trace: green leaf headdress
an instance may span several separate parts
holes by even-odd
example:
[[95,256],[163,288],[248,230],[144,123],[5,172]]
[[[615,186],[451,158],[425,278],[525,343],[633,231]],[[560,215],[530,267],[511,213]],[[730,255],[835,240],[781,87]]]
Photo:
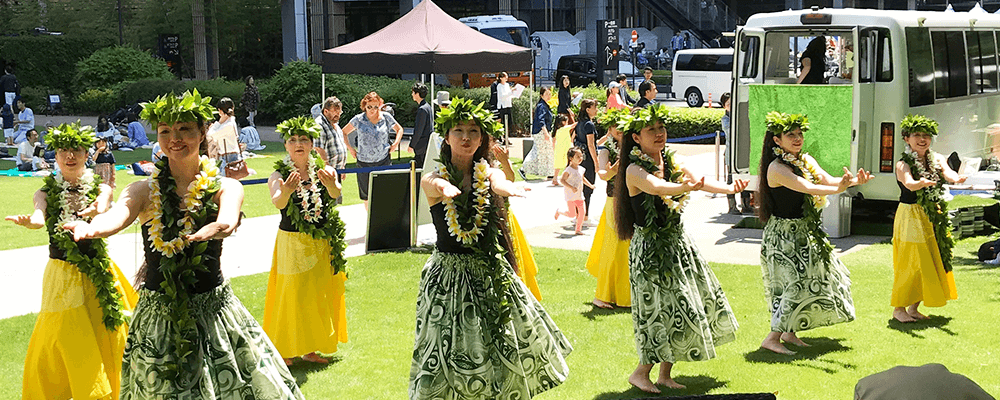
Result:
[[597,125],[606,130],[613,126],[617,127],[622,118],[630,114],[627,108],[612,108],[598,115],[596,119]]
[[474,104],[471,100],[459,98],[455,98],[448,107],[440,110],[435,120],[437,131],[442,135],[447,135],[447,132],[458,123],[466,121],[474,121],[482,130],[482,132],[498,139],[503,137],[504,129],[503,125],[494,119],[492,112],[484,108],[484,103]]
[[312,139],[316,139],[320,137],[322,129],[316,121],[306,116],[299,116],[285,120],[277,125],[276,130],[284,140],[288,140],[291,136],[306,136]]
[[653,125],[658,121],[666,124],[672,120],[668,107],[662,105],[654,104],[647,107],[634,110],[631,114],[625,115],[618,121],[618,129],[624,133],[638,133],[645,127]]
[[809,122],[807,116],[799,114],[789,114],[772,111],[765,116],[767,131],[779,137],[781,134],[799,129],[804,133],[809,130]]
[[214,120],[215,107],[211,105],[211,97],[202,97],[196,89],[184,92],[180,98],[173,93],[160,96],[153,101],[142,104],[141,118],[149,122],[154,131],[160,122],[169,125],[179,122],[185,122],[210,121]]
[[81,126],[79,119],[76,123],[65,123],[51,129],[45,137],[45,142],[50,149],[57,150],[61,149],[68,150],[88,148],[94,144],[96,140],[94,129],[90,126]]
[[917,114],[909,114],[904,118],[900,124],[901,133],[908,134],[918,132],[926,133],[932,136],[936,136],[938,133],[938,123],[935,121],[925,116]]

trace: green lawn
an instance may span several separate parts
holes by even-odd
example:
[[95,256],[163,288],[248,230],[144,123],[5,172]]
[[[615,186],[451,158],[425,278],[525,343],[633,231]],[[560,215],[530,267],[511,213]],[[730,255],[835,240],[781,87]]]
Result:
[[[956,248],[956,278],[960,298],[943,308],[924,310],[934,318],[927,322],[905,325],[889,323],[891,309],[888,304],[892,278],[890,245],[875,245],[842,259],[851,270],[857,321],[805,332],[800,337],[814,345],[795,356],[782,356],[757,349],[769,326],[759,266],[712,264],[740,322],[737,341],[718,348],[718,359],[676,365],[674,375],[688,390],[666,392],[672,395],[714,393],[777,392],[779,399],[851,399],[856,380],[899,364],[916,365],[939,361],[954,372],[965,374],[994,395],[1000,394],[1000,366],[993,320],[1000,312],[998,269],[985,268],[975,261],[975,251],[984,238],[961,240]],[[392,253],[349,258],[353,272],[347,286],[349,343],[343,344],[329,366],[297,365],[291,368],[307,398],[405,398],[412,347],[416,293],[419,274],[428,254]],[[541,399],[616,399],[650,397],[630,387],[626,380],[636,364],[631,315],[625,308],[611,311],[596,309],[590,304],[596,280],[584,270],[586,252],[538,248],[534,251],[541,271],[538,278],[544,298],[542,303],[575,347],[568,359],[571,373],[566,383],[536,398]],[[35,314],[0,321],[5,340],[0,345],[0,375],[8,377],[0,382],[0,398],[16,398],[20,389],[22,365]],[[237,295],[258,319],[262,318],[267,275],[260,274],[232,279]]]
[[[42,178],[30,177],[0,177],[0,185],[3,189],[5,201],[0,203],[0,216],[30,213],[33,207],[32,202],[32,194],[42,186]],[[0,250],[5,250],[47,244],[47,237],[44,230],[28,230],[7,222],[0,222]],[[266,184],[245,185],[245,199],[242,209],[248,217],[255,217],[276,214],[277,210],[270,202],[270,196]],[[282,143],[272,142],[263,142],[267,146],[264,151],[256,152],[260,157],[247,160],[248,167],[257,171],[256,175],[244,179],[248,180],[268,178],[273,171],[273,164],[279,157],[283,158],[286,154]],[[348,174],[342,185],[343,189],[344,205],[359,204],[356,174]],[[149,159],[150,151],[145,148],[130,152],[114,151],[117,165],[129,165],[136,161]],[[129,175],[125,170],[117,171],[115,198],[128,184],[146,177]],[[404,153],[402,158],[393,153],[393,163],[406,163],[413,157]],[[0,160],[0,169],[9,169],[14,167],[14,162],[10,160]],[[349,156],[347,168],[354,168],[355,160]]]

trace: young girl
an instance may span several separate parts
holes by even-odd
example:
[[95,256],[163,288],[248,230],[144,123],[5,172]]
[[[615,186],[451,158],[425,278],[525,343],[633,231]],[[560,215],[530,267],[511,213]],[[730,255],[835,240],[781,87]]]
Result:
[[68,399],[119,398],[121,366],[128,328],[125,321],[137,301],[137,294],[118,268],[108,257],[104,239],[73,241],[72,233],[62,228],[64,224],[72,221],[87,220],[108,209],[112,195],[111,188],[103,184],[85,165],[87,150],[95,140],[93,129],[75,124],[62,124],[45,135],[49,147],[55,150],[59,172],[44,178],[45,186],[34,194],[34,212],[30,215],[8,216],[7,220],[30,229],[46,228],[49,238],[49,259],[45,267],[41,308],[32,333],[24,365],[22,399]]
[[115,171],[115,158],[113,154],[107,137],[102,137],[96,140],[95,151],[92,156],[92,160],[94,163],[94,172],[101,177],[102,181],[112,188],[116,188]]
[[585,186],[593,189],[594,187],[592,183],[588,181],[584,175],[586,171],[580,164],[583,160],[583,153],[581,149],[577,147],[572,147],[567,152],[567,158],[569,161],[566,169],[560,178],[560,182],[564,189],[564,195],[568,210],[564,212],[558,209],[554,217],[557,220],[561,214],[570,218],[576,218],[575,235],[582,235],[582,226],[586,215],[582,188]]

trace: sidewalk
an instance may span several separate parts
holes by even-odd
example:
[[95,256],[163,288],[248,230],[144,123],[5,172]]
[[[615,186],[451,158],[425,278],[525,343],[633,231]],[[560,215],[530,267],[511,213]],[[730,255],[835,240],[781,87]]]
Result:
[[[731,228],[743,217],[726,214],[728,204],[725,195],[712,197],[704,192],[694,192],[684,215],[685,229],[710,262],[759,265],[761,230]],[[552,220],[556,207],[566,208],[561,187],[553,187],[547,180],[526,183],[530,190],[525,198],[511,198],[511,207],[532,246],[589,251],[596,227],[584,228],[584,235],[573,236],[573,222],[567,218]],[[39,311],[44,267],[48,254],[46,245],[27,248],[0,251],[0,259],[6,260],[0,267],[0,275],[5,278],[0,285],[0,319]],[[222,258],[223,273],[228,278],[266,272],[270,269],[279,215],[245,219],[236,234],[225,240]],[[110,256],[130,279],[142,262],[141,237],[136,233],[123,233],[108,239]],[[348,257],[363,255],[367,213],[362,204],[341,207],[340,214],[347,227]],[[703,171],[710,176],[714,175],[714,146],[696,145],[671,145],[678,153],[687,157],[685,162],[697,171]],[[833,240],[839,251],[852,252],[884,239],[880,237],[852,236]],[[604,183],[599,180],[590,205],[591,221],[598,222],[606,200]],[[428,224],[418,227],[418,243],[434,242],[434,227]],[[364,262],[364,258],[349,260],[354,265]],[[544,275],[548,266],[541,264],[539,274]]]

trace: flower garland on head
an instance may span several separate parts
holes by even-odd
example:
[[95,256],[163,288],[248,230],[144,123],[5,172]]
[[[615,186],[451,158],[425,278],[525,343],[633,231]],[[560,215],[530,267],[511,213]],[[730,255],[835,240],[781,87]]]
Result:
[[473,121],[481,128],[482,133],[490,136],[495,139],[499,139],[503,138],[504,132],[504,128],[502,124],[494,119],[492,112],[485,108],[483,103],[473,104],[472,100],[461,98],[455,98],[448,107],[438,111],[438,115],[435,120],[435,126],[439,134],[446,136],[449,131],[457,124],[464,121]]
[[[912,176],[916,179],[924,178],[935,182],[934,186],[926,187],[916,191],[917,202],[923,209],[933,227],[935,237],[945,272],[952,271],[954,239],[951,232],[952,228],[951,221],[948,217],[948,205],[943,196],[945,179],[942,166],[934,153],[929,147],[923,159],[907,145],[902,153],[901,160],[909,166]],[[921,115],[907,115],[899,126],[904,133],[921,132],[936,136],[938,132],[938,126],[935,121]]]
[[659,122],[666,124],[673,120],[675,111],[672,111],[670,107],[658,104],[651,104],[650,106],[636,110],[632,113],[621,116],[618,122],[618,130],[624,133],[638,133],[644,128]]

